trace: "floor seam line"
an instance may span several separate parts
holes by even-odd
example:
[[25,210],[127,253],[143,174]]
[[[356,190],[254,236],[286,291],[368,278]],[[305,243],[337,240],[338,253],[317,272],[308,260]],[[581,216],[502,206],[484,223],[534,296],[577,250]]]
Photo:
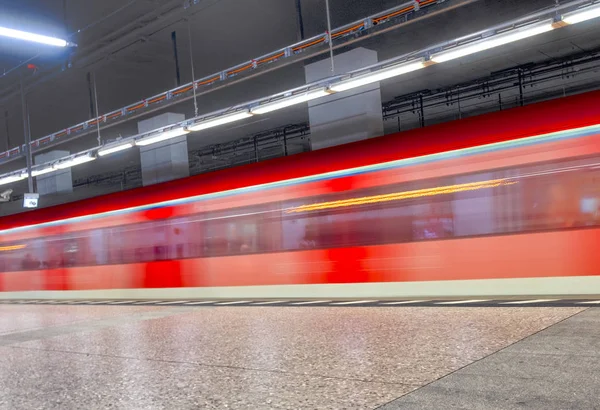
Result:
[[304,376],[340,380],[345,380],[366,383],[377,383],[381,384],[414,387],[419,386],[419,384],[411,384],[396,382],[391,382],[353,378],[315,374],[311,374],[271,369],[262,369],[239,366],[225,365],[217,365],[195,362],[188,362],[176,360],[172,360],[145,358],[126,356],[69,351],[53,349],[43,349],[19,346],[17,345],[2,346],[2,347],[26,350],[63,353],[68,354],[74,354],[84,356],[90,356],[120,359],[156,362],[162,363],[179,364],[215,368],[222,368],[234,370],[241,370],[262,372],[277,373],[287,375]]
[[587,306],[580,311],[566,317],[546,327],[535,332],[504,347],[492,353],[452,371],[445,375],[423,385],[414,390],[400,396],[392,400],[378,406],[373,409],[374,410],[380,409],[385,406],[394,402],[404,397],[406,397],[440,380],[442,380],[458,372],[459,371],[477,363],[485,359],[493,356],[509,348],[514,345],[530,338],[550,328],[576,316],[592,308]]

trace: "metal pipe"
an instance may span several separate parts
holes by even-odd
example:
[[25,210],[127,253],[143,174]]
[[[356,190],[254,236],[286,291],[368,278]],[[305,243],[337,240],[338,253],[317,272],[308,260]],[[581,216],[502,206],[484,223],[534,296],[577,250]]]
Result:
[[20,84],[21,92],[21,100],[23,121],[24,135],[26,154],[27,167],[28,179],[28,188],[30,194],[34,192],[32,172],[31,173],[32,163],[31,136],[29,128],[29,118],[25,93],[22,78]]
[[296,0],[295,4],[296,4],[297,23],[298,25],[298,41],[303,41],[305,37],[304,30],[304,26],[302,13],[301,0]]
[[10,138],[9,119],[9,111],[7,110],[5,110],[4,115],[5,121],[6,141],[6,151],[9,151],[10,149]]
[[98,104],[97,87],[96,80],[96,74],[94,71],[93,78],[93,85],[95,104],[95,111],[96,119],[98,119],[96,123],[97,127],[97,136],[98,146],[102,145],[101,135],[100,130],[99,109]]
[[255,157],[255,162],[259,162],[258,145],[257,137],[254,137],[253,140],[254,149]]
[[177,42],[177,38],[176,31],[173,31],[171,34],[173,50],[173,56],[175,64],[176,83],[176,87],[179,87],[181,84],[180,70],[179,63],[178,55]]
[[419,109],[420,125],[422,128],[425,127],[425,117],[424,108],[423,95],[421,94],[419,94]]
[[198,116],[199,110],[198,112],[197,96],[196,89],[197,85],[195,82],[195,69],[193,55],[193,49],[191,29],[191,24],[188,19],[188,35],[189,39],[190,59],[191,66],[192,82],[194,108],[195,116]]
[[327,28],[329,48],[331,64],[331,71],[333,75],[335,72],[334,58],[333,51],[333,41],[331,25],[330,9],[329,4],[329,0],[325,1],[326,6],[327,24],[328,28]]
[[522,106],[524,105],[524,99],[523,80],[523,76],[522,71],[520,68],[518,71],[518,75],[519,95],[519,105]]

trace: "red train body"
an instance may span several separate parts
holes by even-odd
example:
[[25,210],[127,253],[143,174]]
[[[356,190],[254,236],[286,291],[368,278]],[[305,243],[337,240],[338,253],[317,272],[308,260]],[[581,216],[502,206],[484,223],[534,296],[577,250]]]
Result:
[[0,297],[162,298],[371,297],[499,295],[600,294],[600,253],[596,252],[600,237],[600,92],[594,92],[337,147],[236,168],[0,219]]

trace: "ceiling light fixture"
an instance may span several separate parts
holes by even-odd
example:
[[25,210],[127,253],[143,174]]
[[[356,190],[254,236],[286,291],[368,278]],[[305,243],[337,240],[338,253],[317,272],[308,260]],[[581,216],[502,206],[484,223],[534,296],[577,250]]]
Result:
[[135,141],[135,144],[139,146],[145,146],[164,141],[181,136],[188,134],[190,131],[183,127],[178,127],[172,129],[161,132]]
[[12,29],[3,27],[0,27],[0,36],[33,42],[52,46],[61,47],[66,47],[70,43],[65,40],[58,38],[41,35]]
[[25,172],[20,172],[0,178],[0,185],[3,185],[20,181],[25,179],[28,178],[28,174]]
[[229,123],[248,118],[253,116],[253,114],[247,110],[244,110],[233,113],[227,114],[204,120],[202,120],[187,127],[188,131],[198,131],[210,128]]
[[305,102],[330,95],[333,91],[323,88],[313,90],[300,94],[294,95],[260,105],[251,109],[252,114],[263,114]]
[[96,159],[97,158],[89,153],[88,154],[79,156],[78,157],[74,157],[62,162],[60,162],[54,165],[54,170],[59,170],[68,168],[85,163],[90,162]]
[[440,63],[455,59],[486,50],[517,41],[540,34],[553,30],[553,20],[545,20],[545,21],[516,28],[508,31],[493,35],[489,37],[447,49],[438,53],[432,54],[431,59],[433,62]]
[[567,13],[562,16],[562,21],[568,24],[574,24],[596,18],[600,16],[600,2],[580,9]]
[[124,143],[120,144],[110,145],[104,148],[98,150],[98,154],[99,156],[103,156],[122,151],[133,147],[135,145],[131,142],[127,142],[129,143]]
[[425,67],[425,59],[420,59],[388,66],[376,71],[351,77],[334,84],[329,87],[330,90],[336,92],[342,92],[369,84],[387,79],[417,70]]
[[31,173],[32,177],[37,177],[46,174],[56,171],[56,170],[54,167],[50,166],[49,167],[41,168],[32,170]]

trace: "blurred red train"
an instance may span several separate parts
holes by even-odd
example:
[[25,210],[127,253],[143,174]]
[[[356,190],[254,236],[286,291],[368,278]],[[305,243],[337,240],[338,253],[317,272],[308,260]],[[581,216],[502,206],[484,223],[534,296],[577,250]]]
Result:
[[0,298],[215,298],[315,298],[499,295],[600,294],[600,92],[593,92],[299,155],[263,162],[0,219]]

